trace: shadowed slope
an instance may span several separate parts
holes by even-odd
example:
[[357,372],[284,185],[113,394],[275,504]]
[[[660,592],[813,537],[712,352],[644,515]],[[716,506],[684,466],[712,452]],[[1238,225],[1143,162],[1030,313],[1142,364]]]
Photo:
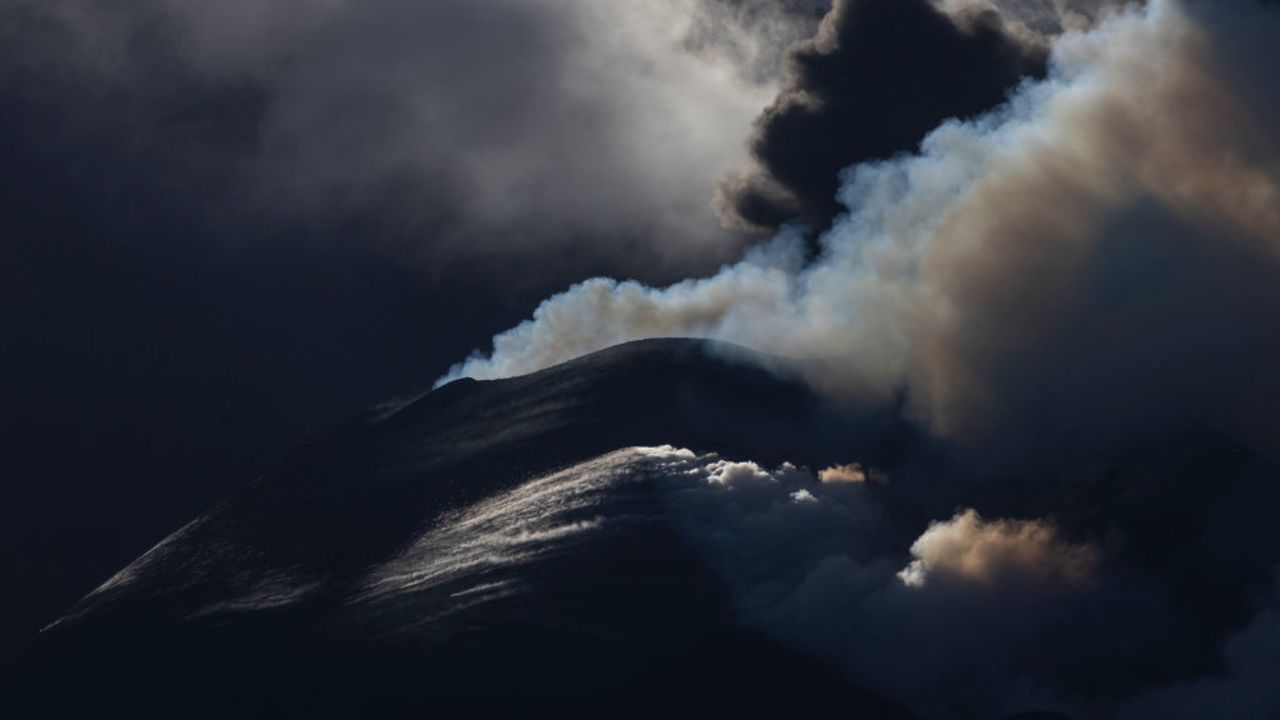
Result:
[[[902,712],[848,685],[839,675],[733,623],[726,593],[669,526],[656,490],[648,482],[589,482],[626,471],[583,462],[622,447],[669,443],[774,461],[826,462],[849,450],[853,437],[875,437],[870,421],[858,423],[827,406],[800,385],[743,360],[746,351],[694,341],[666,340],[624,345],[529,376],[494,382],[460,381],[407,404],[373,413],[310,443],[246,495],[194,521],[87,597],[29,647],[16,669],[22,716],[78,717],[88,712],[127,711],[145,716],[328,717],[530,712],[687,715],[845,708],[854,717],[899,717]],[[529,521],[530,513],[547,515],[550,530],[602,527],[562,542],[522,534],[510,543],[528,552],[494,559],[491,549],[467,557],[467,547],[504,538],[509,525]],[[421,582],[432,563],[448,565],[449,583]],[[548,496],[529,500],[528,482],[538,477]],[[380,596],[387,577],[397,592]]]

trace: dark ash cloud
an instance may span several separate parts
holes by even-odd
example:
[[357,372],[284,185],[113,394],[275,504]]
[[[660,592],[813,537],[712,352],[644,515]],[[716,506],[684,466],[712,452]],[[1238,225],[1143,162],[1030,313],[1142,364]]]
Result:
[[1003,16],[994,9],[965,13],[963,21],[950,16],[926,0],[838,0],[813,38],[796,45],[788,55],[789,78],[783,92],[757,120],[750,150],[758,167],[724,181],[717,202],[722,219],[731,226],[771,232],[786,222],[800,222],[823,229],[843,210],[837,198],[840,171],[849,166],[914,150],[926,134],[947,118],[974,116],[999,104],[1023,77],[1043,75],[1046,55],[1044,46],[1014,37]]

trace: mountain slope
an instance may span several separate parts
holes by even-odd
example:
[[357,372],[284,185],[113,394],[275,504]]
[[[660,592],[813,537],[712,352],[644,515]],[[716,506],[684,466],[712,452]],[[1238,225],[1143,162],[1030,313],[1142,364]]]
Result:
[[763,460],[834,463],[856,446],[872,453],[904,432],[889,422],[845,416],[787,377],[762,369],[740,349],[682,339],[624,345],[526,377],[491,382],[459,381],[410,403],[381,409],[306,445],[249,493],[196,519],[96,590],[35,641],[18,662],[9,693],[24,716],[73,717],[120,710],[143,716],[326,717],[529,713],[663,715],[828,711],[840,707],[853,717],[904,717],[904,712],[852,686],[841,675],[735,623],[727,591],[674,529],[663,497],[633,446],[669,444]]

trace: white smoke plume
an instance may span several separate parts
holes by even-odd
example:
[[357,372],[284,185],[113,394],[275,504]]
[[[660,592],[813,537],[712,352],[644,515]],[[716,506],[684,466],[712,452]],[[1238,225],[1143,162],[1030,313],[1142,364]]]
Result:
[[627,340],[663,336],[697,336],[731,341],[778,355],[829,358],[813,376],[817,385],[884,399],[907,387],[913,413],[943,436],[981,435],[1001,427],[1020,426],[1031,432],[1069,434],[1102,415],[1120,429],[1147,421],[1154,415],[1230,415],[1245,386],[1270,382],[1279,343],[1272,329],[1280,267],[1280,144],[1272,129],[1280,115],[1258,70],[1279,61],[1280,11],[1246,1],[1207,5],[1188,0],[1155,0],[1113,11],[1096,5],[1097,22],[1087,29],[1065,27],[1054,42],[1048,78],[1025,84],[1005,105],[974,121],[948,121],[927,137],[916,154],[847,170],[841,198],[850,211],[821,240],[821,256],[805,266],[798,237],[789,233],[714,276],[661,289],[603,279],[590,280],[544,302],[529,321],[495,337],[492,352],[457,364],[445,378],[495,378],[525,373]]

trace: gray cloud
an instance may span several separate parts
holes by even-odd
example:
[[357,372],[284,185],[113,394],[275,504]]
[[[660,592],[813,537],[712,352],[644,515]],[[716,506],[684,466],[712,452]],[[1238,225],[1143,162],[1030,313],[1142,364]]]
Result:
[[[132,138],[174,153],[206,193],[211,183],[234,183],[234,195],[213,199],[224,212],[249,213],[327,233],[345,224],[370,245],[396,244],[424,252],[428,267],[496,263],[495,253],[523,257],[574,247],[604,258],[641,252],[650,263],[686,268],[729,256],[740,240],[721,229],[708,211],[716,178],[745,158],[742,142],[753,118],[775,93],[780,52],[813,24],[811,4],[716,0],[663,0],[659,2],[421,2],[417,0],[228,2],[212,6],[180,0],[154,0],[113,8],[76,0],[18,1],[2,12],[19,46],[9,57],[12,83],[34,83],[42,102],[62,103],[81,133],[99,132],[118,118],[120,141]],[[91,117],[78,112],[87,99],[69,87],[60,98],[48,80],[55,75],[115,92],[114,103]],[[175,148],[170,132],[184,122],[200,124],[198,141]]]

